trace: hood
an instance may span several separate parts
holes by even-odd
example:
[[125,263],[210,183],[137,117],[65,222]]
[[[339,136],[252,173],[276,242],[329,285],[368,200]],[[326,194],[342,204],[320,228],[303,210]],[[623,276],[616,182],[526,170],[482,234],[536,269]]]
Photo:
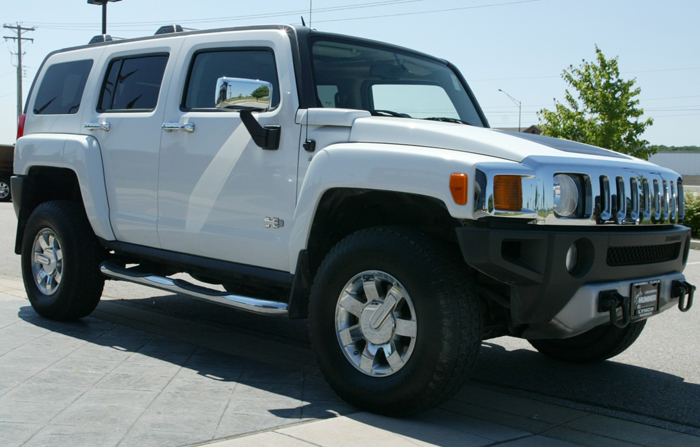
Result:
[[389,117],[365,117],[354,120],[350,137],[351,142],[398,144],[439,148],[481,154],[518,162],[530,156],[571,156],[575,154],[587,158],[603,157],[639,161],[633,157],[593,146],[571,141],[537,135],[496,130],[452,123]]

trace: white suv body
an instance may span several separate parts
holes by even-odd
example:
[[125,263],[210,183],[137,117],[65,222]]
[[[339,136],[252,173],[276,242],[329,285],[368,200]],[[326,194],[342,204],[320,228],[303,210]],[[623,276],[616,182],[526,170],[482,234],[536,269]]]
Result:
[[[647,318],[677,305],[688,311],[694,289],[682,275],[689,247],[689,230],[681,225],[684,213],[682,179],[674,172],[634,158],[582,144],[492,130],[462,76],[447,62],[398,47],[286,25],[165,34],[149,38],[95,44],[51,53],[39,70],[28,99],[23,135],[16,144],[13,191],[19,221],[16,251],[23,254],[23,271],[30,301],[41,315],[65,320],[87,315],[97,303],[104,277],[128,280],[258,312],[306,318],[310,301],[311,337],[323,372],[341,396],[358,406],[389,414],[403,414],[436,405],[456,392],[467,377],[481,339],[507,334],[527,338],[543,353],[562,360],[599,361],[621,352],[636,339]],[[227,85],[261,87],[268,96],[241,98],[260,107],[224,104]],[[88,292],[71,283],[71,257],[78,258],[92,285]],[[183,271],[204,282],[224,284],[227,294],[167,278]],[[574,341],[594,330],[606,342],[580,351]],[[69,227],[84,228],[89,247],[67,250],[75,241]],[[258,127],[268,140],[262,144],[252,136]],[[244,121],[253,111],[259,126]],[[409,382],[406,388],[387,381]]]

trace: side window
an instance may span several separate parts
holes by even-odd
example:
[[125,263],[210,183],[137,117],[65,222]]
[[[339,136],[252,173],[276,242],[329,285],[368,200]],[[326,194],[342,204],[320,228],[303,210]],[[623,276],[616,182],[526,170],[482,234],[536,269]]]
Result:
[[165,54],[115,59],[110,63],[102,89],[98,106],[98,112],[111,111],[134,111],[141,112],[154,110],[156,107],[163,77],[168,58]]
[[267,81],[273,85],[272,108],[278,107],[280,99],[279,84],[277,80],[276,66],[273,52],[269,50],[216,50],[196,53],[192,62],[185,90],[182,107],[187,110],[194,109],[211,109],[215,107],[216,87],[217,79],[221,77],[232,77]]
[[34,114],[75,114],[79,109],[85,85],[93,63],[93,60],[82,60],[51,65],[46,71],[34,104]]

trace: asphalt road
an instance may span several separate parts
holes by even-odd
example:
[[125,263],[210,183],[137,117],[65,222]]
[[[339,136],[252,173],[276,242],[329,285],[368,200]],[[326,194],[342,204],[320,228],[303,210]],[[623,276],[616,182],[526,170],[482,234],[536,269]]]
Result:
[[[551,360],[537,353],[526,341],[505,337],[484,342],[472,381],[485,386],[492,385],[556,400],[561,399],[573,406],[591,406],[606,411],[621,411],[626,413],[684,425],[692,432],[700,435],[700,305],[686,313],[681,313],[675,308],[649,320],[643,333],[634,345],[625,352],[611,360],[595,365],[573,365]],[[199,321],[216,326],[225,326],[298,346],[309,347],[305,321],[294,321],[256,316],[130,284],[109,281],[104,294],[107,299],[121,299],[124,305]],[[13,252],[16,223],[11,204],[1,203],[0,208],[0,276],[16,279],[20,278],[19,259]],[[700,286],[700,251],[691,251],[686,274],[688,281]]]

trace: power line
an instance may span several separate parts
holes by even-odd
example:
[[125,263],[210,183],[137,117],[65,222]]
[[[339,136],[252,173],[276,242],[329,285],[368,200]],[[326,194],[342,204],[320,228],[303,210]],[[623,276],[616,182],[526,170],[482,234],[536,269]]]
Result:
[[15,27],[7,24],[3,25],[4,29],[14,30],[17,36],[4,36],[4,40],[15,40],[17,43],[18,49],[16,54],[18,58],[17,71],[17,119],[19,120],[23,110],[22,79],[23,75],[22,58],[23,54],[22,49],[22,41],[35,41],[31,38],[22,38],[22,31],[34,31],[35,27],[29,28],[24,28],[18,22]]
[[[226,22],[266,18],[293,16],[297,16],[308,12],[308,10],[292,10],[275,13],[264,13],[241,16],[206,18],[197,19],[169,20],[171,22],[181,24]],[[410,3],[423,2],[428,0],[384,0],[386,1],[357,4],[342,5],[333,7],[317,8],[312,11],[315,13],[321,13],[387,6]],[[59,28],[63,29],[78,28],[90,28],[94,27],[94,23],[80,22],[67,23],[55,22],[37,22],[36,24],[41,27],[54,29]],[[141,27],[161,25],[164,21],[127,22],[120,22],[110,23],[110,27],[118,28],[121,27]]]
[[522,0],[518,1],[515,1],[503,3],[499,3],[456,8],[415,12],[398,13],[382,15],[349,18],[324,20],[316,21],[319,23],[323,23],[345,21],[360,20],[378,18],[395,17],[413,15],[455,11],[473,9],[512,5],[517,4],[537,2],[541,0]]

